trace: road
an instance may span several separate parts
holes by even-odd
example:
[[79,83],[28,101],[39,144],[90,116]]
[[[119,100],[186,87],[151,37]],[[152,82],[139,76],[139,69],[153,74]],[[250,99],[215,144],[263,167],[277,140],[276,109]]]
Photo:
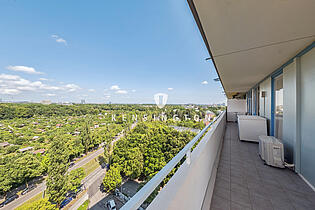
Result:
[[19,197],[19,198],[15,200],[1,208],[1,210],[11,210],[16,208],[21,205],[25,202],[38,194],[43,192],[45,189],[46,188],[45,181],[44,182],[38,185],[37,186],[35,189],[24,195]]
[[[90,174],[85,178],[82,181],[82,185],[83,183],[86,188],[92,188],[89,191],[90,196],[93,196],[93,193],[100,189],[99,188],[101,181],[105,175],[106,171],[100,167],[99,167]],[[39,193],[44,191],[46,187],[45,182],[46,181],[42,182],[44,183],[38,184],[36,188],[30,192],[22,196],[1,208],[1,210],[11,210],[16,208]],[[78,168],[81,167],[90,161],[97,157],[103,153],[104,153],[104,149],[105,148],[101,147],[100,148],[91,154],[90,154],[81,160],[77,161],[74,166],[68,169],[68,171],[70,171]],[[120,132],[122,133],[111,142],[112,146],[113,146],[115,142],[124,137],[125,133],[126,132]],[[130,126],[131,130],[137,125],[137,121]]]
[[71,171],[81,167],[87,163],[100,155],[104,153],[104,149],[105,148],[101,147],[99,149],[95,151],[91,154],[90,154],[84,158],[75,163],[75,165],[73,167],[69,168],[69,171]]
[[[19,196],[19,198],[15,200],[1,208],[1,210],[11,210],[16,208],[21,205],[28,200],[35,196],[39,193],[41,193],[46,189],[45,180],[43,183],[39,184],[38,184],[36,188],[30,192],[24,195]],[[76,162],[74,166],[68,169],[70,171],[78,168],[83,166],[83,165],[87,163],[91,160],[95,158],[104,152],[104,148],[102,147],[100,148],[91,154],[87,156],[81,160],[77,162]],[[100,173],[100,171],[101,167],[100,167],[97,169],[89,175],[83,180],[83,184],[85,179],[86,181],[86,183],[89,179],[87,178],[93,178],[93,174],[96,172]]]

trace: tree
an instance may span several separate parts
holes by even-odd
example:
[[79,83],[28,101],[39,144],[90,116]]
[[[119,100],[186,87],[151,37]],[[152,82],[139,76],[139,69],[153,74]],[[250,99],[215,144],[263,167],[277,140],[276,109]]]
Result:
[[42,174],[43,168],[41,167],[41,163],[35,156],[35,155],[28,153],[19,155],[12,163],[11,169],[11,175],[17,183],[21,183],[27,181],[32,178],[39,176]]
[[48,171],[49,163],[49,158],[46,154],[44,157],[43,155],[41,162],[41,166],[43,170],[44,174],[45,173]]
[[81,135],[81,144],[83,145],[85,153],[87,153],[89,149],[91,146],[92,142],[92,138],[90,128],[90,123],[91,122],[88,121],[84,122],[84,124],[82,128]]
[[122,170],[125,175],[133,179],[138,177],[141,175],[143,168],[143,156],[138,146],[127,151],[126,157],[126,161],[124,161],[123,166],[123,170]]
[[80,168],[70,171],[69,175],[68,176],[68,190],[73,191],[75,191],[81,184],[81,182],[84,176],[85,176],[84,170],[81,166]]
[[106,174],[103,180],[104,189],[108,192],[112,191],[117,187],[119,187],[122,181],[122,177],[121,177],[119,168],[115,167],[111,167]]
[[112,147],[110,143],[109,145],[105,146],[104,149],[104,158],[106,163],[109,164],[110,162],[110,155],[111,149]]
[[53,140],[50,146],[48,155],[49,159],[48,176],[46,186],[47,184],[47,193],[49,196],[49,200],[56,203],[59,206],[62,201],[65,197],[65,194],[67,190],[67,180],[66,176],[67,168],[68,156],[64,146],[62,139],[58,136],[53,139]]
[[0,194],[5,193],[11,189],[12,185],[12,177],[10,176],[9,169],[4,165],[0,165]]
[[41,199],[28,204],[21,207],[18,207],[17,210],[58,210],[58,208],[53,204],[48,201],[48,199],[43,199],[43,198]]

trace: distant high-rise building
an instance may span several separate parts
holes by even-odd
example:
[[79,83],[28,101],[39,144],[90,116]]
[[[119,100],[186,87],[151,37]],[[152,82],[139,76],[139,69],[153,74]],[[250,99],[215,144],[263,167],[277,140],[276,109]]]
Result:
[[41,104],[47,105],[51,104],[51,100],[43,100],[42,99]]
[[86,103],[85,99],[82,99],[81,102],[81,104],[85,104]]

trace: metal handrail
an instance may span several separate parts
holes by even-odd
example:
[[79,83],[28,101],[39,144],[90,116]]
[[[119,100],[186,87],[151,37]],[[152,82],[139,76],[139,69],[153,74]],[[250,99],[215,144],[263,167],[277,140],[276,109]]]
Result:
[[197,134],[182,150],[163,167],[157,174],[138,191],[121,209],[124,210],[135,210],[139,208],[142,204],[150,195],[171,171],[181,160],[186,154],[186,163],[190,165],[190,159],[191,149],[200,138],[208,129],[211,125],[212,125],[222,116],[225,111],[222,111],[218,116],[214,118],[214,120]]

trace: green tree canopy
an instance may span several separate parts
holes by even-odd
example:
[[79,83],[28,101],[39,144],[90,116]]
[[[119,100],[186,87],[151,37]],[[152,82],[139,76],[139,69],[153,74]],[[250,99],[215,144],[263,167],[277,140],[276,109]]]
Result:
[[59,135],[53,139],[53,140],[49,149],[48,158],[49,156],[48,176],[46,184],[47,186],[47,192],[50,201],[55,202],[59,206],[62,201],[63,200],[68,187],[67,182],[67,177],[66,177],[68,157],[67,152],[65,149],[62,139]]
[[23,207],[18,207],[17,210],[58,210],[58,208],[53,204],[48,201],[48,199],[43,199],[42,197],[42,199],[35,201],[27,205],[21,206]]
[[112,191],[117,187],[119,187],[122,181],[122,177],[121,177],[119,168],[115,167],[111,167],[107,172],[103,180],[104,189],[108,192]]
[[81,168],[78,168],[74,170],[70,171],[70,173],[68,175],[68,190],[73,191],[74,191],[79,187],[84,176],[85,176],[84,169],[80,167]]

